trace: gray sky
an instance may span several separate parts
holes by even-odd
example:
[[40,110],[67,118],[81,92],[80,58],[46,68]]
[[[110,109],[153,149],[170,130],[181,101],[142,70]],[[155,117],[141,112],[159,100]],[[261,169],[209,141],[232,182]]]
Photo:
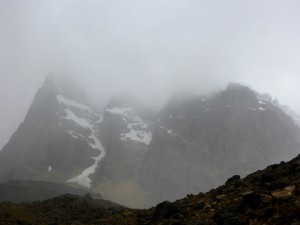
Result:
[[7,142],[8,138],[24,118],[36,91],[41,85],[46,75],[51,72],[57,74],[68,74],[88,87],[93,95],[105,100],[115,92],[126,92],[139,97],[149,105],[157,106],[162,105],[173,91],[193,90],[197,92],[212,88],[225,86],[229,81],[238,82],[251,86],[260,92],[267,92],[300,113],[300,103],[298,99],[300,79],[300,13],[300,0],[253,0],[249,1],[233,0],[87,0],[0,0],[0,102],[2,107],[0,113],[0,147]]

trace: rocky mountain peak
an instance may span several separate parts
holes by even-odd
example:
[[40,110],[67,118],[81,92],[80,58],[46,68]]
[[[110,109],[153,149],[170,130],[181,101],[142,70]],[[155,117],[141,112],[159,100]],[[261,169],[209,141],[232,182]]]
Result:
[[48,74],[45,78],[45,79],[42,86],[44,87],[53,88],[56,86],[55,83],[55,75],[51,74]]
[[53,75],[47,76],[43,85],[37,92],[24,121],[6,145],[0,155],[0,165],[1,169],[0,180],[6,181],[12,179],[33,179],[53,181],[63,183],[68,181],[80,184],[86,187],[90,187],[91,183],[89,176],[94,173],[98,163],[105,156],[105,151],[98,138],[98,126],[101,116],[96,112],[86,103],[84,94],[78,86],[74,85],[65,78],[59,78]]
[[67,98],[81,103],[88,104],[88,102],[86,94],[84,89],[82,85],[75,81],[77,80],[72,79],[72,77],[65,76],[61,76],[54,74],[48,74],[45,79],[41,89],[50,91],[55,95],[62,95]]
[[218,93],[215,98],[217,102],[218,105],[222,106],[223,105],[227,106],[225,105],[236,107],[249,107],[251,108],[256,106],[257,104],[257,96],[255,92],[253,90],[246,86],[240,84],[234,83],[230,83],[224,91]]
[[251,88],[245,85],[243,85],[239,83],[230,82],[227,86],[225,90],[228,91],[247,91],[247,92],[251,91]]
[[146,197],[148,206],[164,199],[173,200],[183,196],[187,193],[210,189],[221,183],[235,173],[246,175],[271,163],[289,159],[299,151],[299,128],[293,121],[278,105],[268,100],[248,87],[237,84],[231,84],[224,90],[207,97],[195,96],[174,98],[160,111],[154,112],[142,106],[126,96],[116,97],[112,99],[102,114],[89,105],[81,86],[64,78],[57,79],[54,75],[49,75],[37,93],[24,121],[0,153],[0,181],[15,179],[31,179],[51,181],[82,186],[103,191],[110,184],[119,191],[124,189],[129,184]]

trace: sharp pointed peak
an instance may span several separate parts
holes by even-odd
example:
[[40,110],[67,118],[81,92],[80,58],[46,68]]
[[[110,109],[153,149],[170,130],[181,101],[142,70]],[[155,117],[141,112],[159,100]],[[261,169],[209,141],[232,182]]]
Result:
[[56,75],[58,74],[49,73],[45,78],[42,88],[50,90],[55,92],[55,94],[61,94],[70,99],[72,99],[81,102],[86,103],[87,99],[84,88],[70,76]]
[[50,74],[46,75],[45,80],[44,78],[43,86],[47,86],[55,84],[54,83],[54,76],[51,72]]

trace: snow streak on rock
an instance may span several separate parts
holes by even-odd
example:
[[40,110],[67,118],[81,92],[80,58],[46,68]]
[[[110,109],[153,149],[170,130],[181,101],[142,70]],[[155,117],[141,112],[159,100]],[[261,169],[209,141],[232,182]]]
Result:
[[58,95],[56,96],[59,103],[62,104],[67,105],[65,106],[70,106],[83,109],[86,110],[90,110],[90,108],[82,104],[72,100],[68,99],[61,95]]
[[94,144],[90,142],[89,144],[94,148],[100,150],[100,154],[98,156],[94,157],[92,157],[95,161],[93,165],[85,169],[82,173],[75,177],[67,181],[68,182],[73,182],[86,187],[89,188],[91,187],[91,182],[90,175],[95,173],[97,167],[99,162],[103,159],[106,153],[104,148],[103,146],[97,137],[93,134],[91,134],[90,138],[95,142]]
[[[100,141],[97,137],[97,130],[95,129],[95,125],[98,124],[101,119],[101,117],[96,114],[92,109],[80,103],[67,99],[61,95],[58,95],[57,98],[58,102],[63,106],[63,109],[66,115],[61,118],[62,119],[70,120],[74,122],[78,126],[82,127],[91,131],[91,135],[87,138],[77,132],[70,130],[65,131],[70,134],[73,138],[80,139],[86,142],[93,148],[99,150],[99,155],[95,157],[91,157],[94,161],[93,165],[85,169],[78,175],[73,178],[66,181],[67,182],[73,182],[88,188],[90,188],[92,180],[91,181],[90,175],[95,173],[98,163],[102,160],[106,153],[104,148]],[[80,109],[82,111],[86,111],[87,115],[91,115],[94,117],[98,117],[97,121],[93,122],[86,118],[82,118],[76,115],[72,110],[72,108]]]

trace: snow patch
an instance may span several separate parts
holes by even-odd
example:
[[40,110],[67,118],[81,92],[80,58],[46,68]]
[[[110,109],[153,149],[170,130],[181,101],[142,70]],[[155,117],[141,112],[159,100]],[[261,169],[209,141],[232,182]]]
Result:
[[152,139],[152,134],[149,130],[149,124],[141,119],[134,111],[132,108],[121,108],[115,107],[117,108],[110,108],[106,110],[106,111],[111,113],[120,115],[122,118],[127,124],[126,130],[121,133],[121,139],[124,140],[130,140],[144,143],[145,145],[149,145]]
[[129,132],[123,133],[121,139],[123,140],[127,140],[129,139],[134,141],[141,142],[147,145],[149,145],[152,139],[152,134],[151,132],[137,131],[133,129],[130,129]]
[[255,111],[257,111],[257,109],[249,107],[245,107],[245,108]]
[[82,104],[72,100],[68,99],[61,95],[57,95],[56,97],[59,103],[62,104],[69,106],[71,106],[77,108],[83,109],[85,110],[89,110],[90,108],[85,105]]
[[266,105],[267,103],[264,102],[260,100],[260,101],[257,102],[262,105]]
[[263,111],[268,110],[262,107],[257,108],[261,111]]
[[73,138],[81,140],[88,142],[89,142],[84,136],[76,132],[71,130],[70,130],[65,131],[70,134]]
[[[66,181],[67,182],[72,182],[77,183],[82,186],[89,188],[91,187],[91,182],[90,175],[95,173],[98,164],[103,158],[107,154],[103,146],[99,140],[96,136],[96,132],[94,128],[97,123],[101,122],[101,116],[96,122],[90,122],[85,119],[78,116],[72,111],[68,108],[64,109],[66,116],[62,117],[67,120],[71,120],[79,126],[91,130],[91,135],[87,138],[80,134],[76,132],[71,130],[66,130],[72,137],[77,139],[81,139],[85,141],[93,148],[99,150],[99,155],[95,157],[91,157],[94,161],[93,165],[85,169],[77,176],[73,178]],[[60,102],[63,102],[65,105],[83,109],[86,110],[86,109],[91,110],[85,106],[75,102],[71,100],[67,100],[63,97],[57,96]],[[98,117],[98,115],[92,112],[94,116]]]
[[82,127],[91,128],[91,124],[86,120],[75,115],[71,110],[67,108],[68,109],[65,109],[66,114],[67,112],[67,116],[63,117],[63,118],[74,121],[77,124]]
[[132,110],[131,108],[119,108],[117,107],[113,108],[109,108],[105,110],[113,114],[127,115],[128,113],[129,111],[129,113],[133,111]]

